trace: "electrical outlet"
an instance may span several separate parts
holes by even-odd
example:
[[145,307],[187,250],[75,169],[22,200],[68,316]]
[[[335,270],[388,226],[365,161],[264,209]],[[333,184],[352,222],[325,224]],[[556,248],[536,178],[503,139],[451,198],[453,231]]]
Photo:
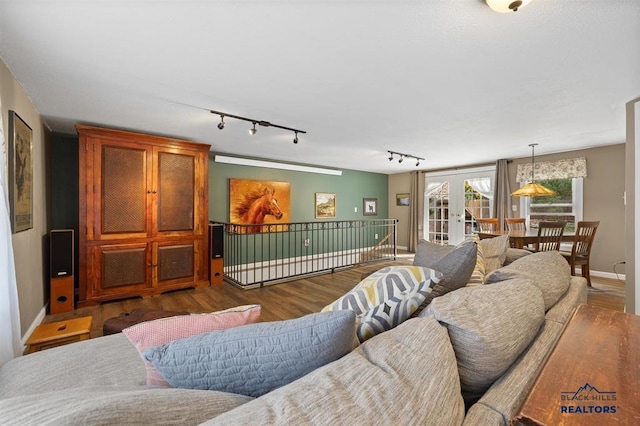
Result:
[[515,212],[517,211],[517,205],[512,205],[512,211]]
[[358,213],[356,212],[358,211],[357,207],[354,207],[354,212]]
[[304,241],[304,245],[305,247],[309,246],[310,242],[310,240],[309,239],[305,239]]
[[374,236],[375,239],[377,240],[379,236],[378,236],[377,232]]

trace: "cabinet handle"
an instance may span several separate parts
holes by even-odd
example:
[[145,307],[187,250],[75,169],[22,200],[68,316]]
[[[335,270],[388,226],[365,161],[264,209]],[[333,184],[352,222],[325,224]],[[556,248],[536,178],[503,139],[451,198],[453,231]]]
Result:
[[148,264],[148,267],[156,267],[159,265],[157,264]]

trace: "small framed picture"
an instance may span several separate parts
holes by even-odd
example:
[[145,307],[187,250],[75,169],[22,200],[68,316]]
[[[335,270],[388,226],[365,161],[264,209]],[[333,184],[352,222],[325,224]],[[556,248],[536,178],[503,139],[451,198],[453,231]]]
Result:
[[315,218],[319,219],[332,218],[336,218],[336,194],[332,193],[316,192],[315,195]]
[[397,193],[396,196],[396,205],[399,206],[409,206],[410,202],[410,194],[408,193]]
[[363,215],[366,216],[371,216],[376,215],[378,214],[377,203],[377,198],[363,198]]
[[11,224],[13,233],[27,230],[33,228],[33,183],[32,148],[32,129],[13,111],[9,111],[9,163],[9,198],[11,214]]

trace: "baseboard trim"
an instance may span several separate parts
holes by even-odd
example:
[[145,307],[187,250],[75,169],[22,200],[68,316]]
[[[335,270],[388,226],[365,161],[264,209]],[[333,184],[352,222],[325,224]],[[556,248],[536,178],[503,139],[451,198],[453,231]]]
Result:
[[[624,274],[618,274],[610,272],[598,271],[591,270],[589,275],[596,277],[607,278],[617,280],[626,281],[626,275]],[[580,268],[576,268],[576,275],[580,276],[581,272]]]
[[46,312],[47,306],[45,305],[40,311],[30,326],[27,331],[23,336],[21,342],[23,346],[23,352],[26,348],[26,342],[33,332],[36,327],[40,325],[46,316]]

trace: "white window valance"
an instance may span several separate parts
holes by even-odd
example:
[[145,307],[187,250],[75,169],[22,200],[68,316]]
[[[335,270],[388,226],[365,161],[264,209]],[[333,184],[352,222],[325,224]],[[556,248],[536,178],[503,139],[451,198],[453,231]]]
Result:
[[[580,158],[566,159],[554,161],[538,162],[535,163],[534,177],[536,181],[542,180],[553,179],[582,178],[587,178],[587,171],[586,158],[582,157]],[[527,183],[531,181],[531,163],[521,164],[517,165],[516,181]]]

